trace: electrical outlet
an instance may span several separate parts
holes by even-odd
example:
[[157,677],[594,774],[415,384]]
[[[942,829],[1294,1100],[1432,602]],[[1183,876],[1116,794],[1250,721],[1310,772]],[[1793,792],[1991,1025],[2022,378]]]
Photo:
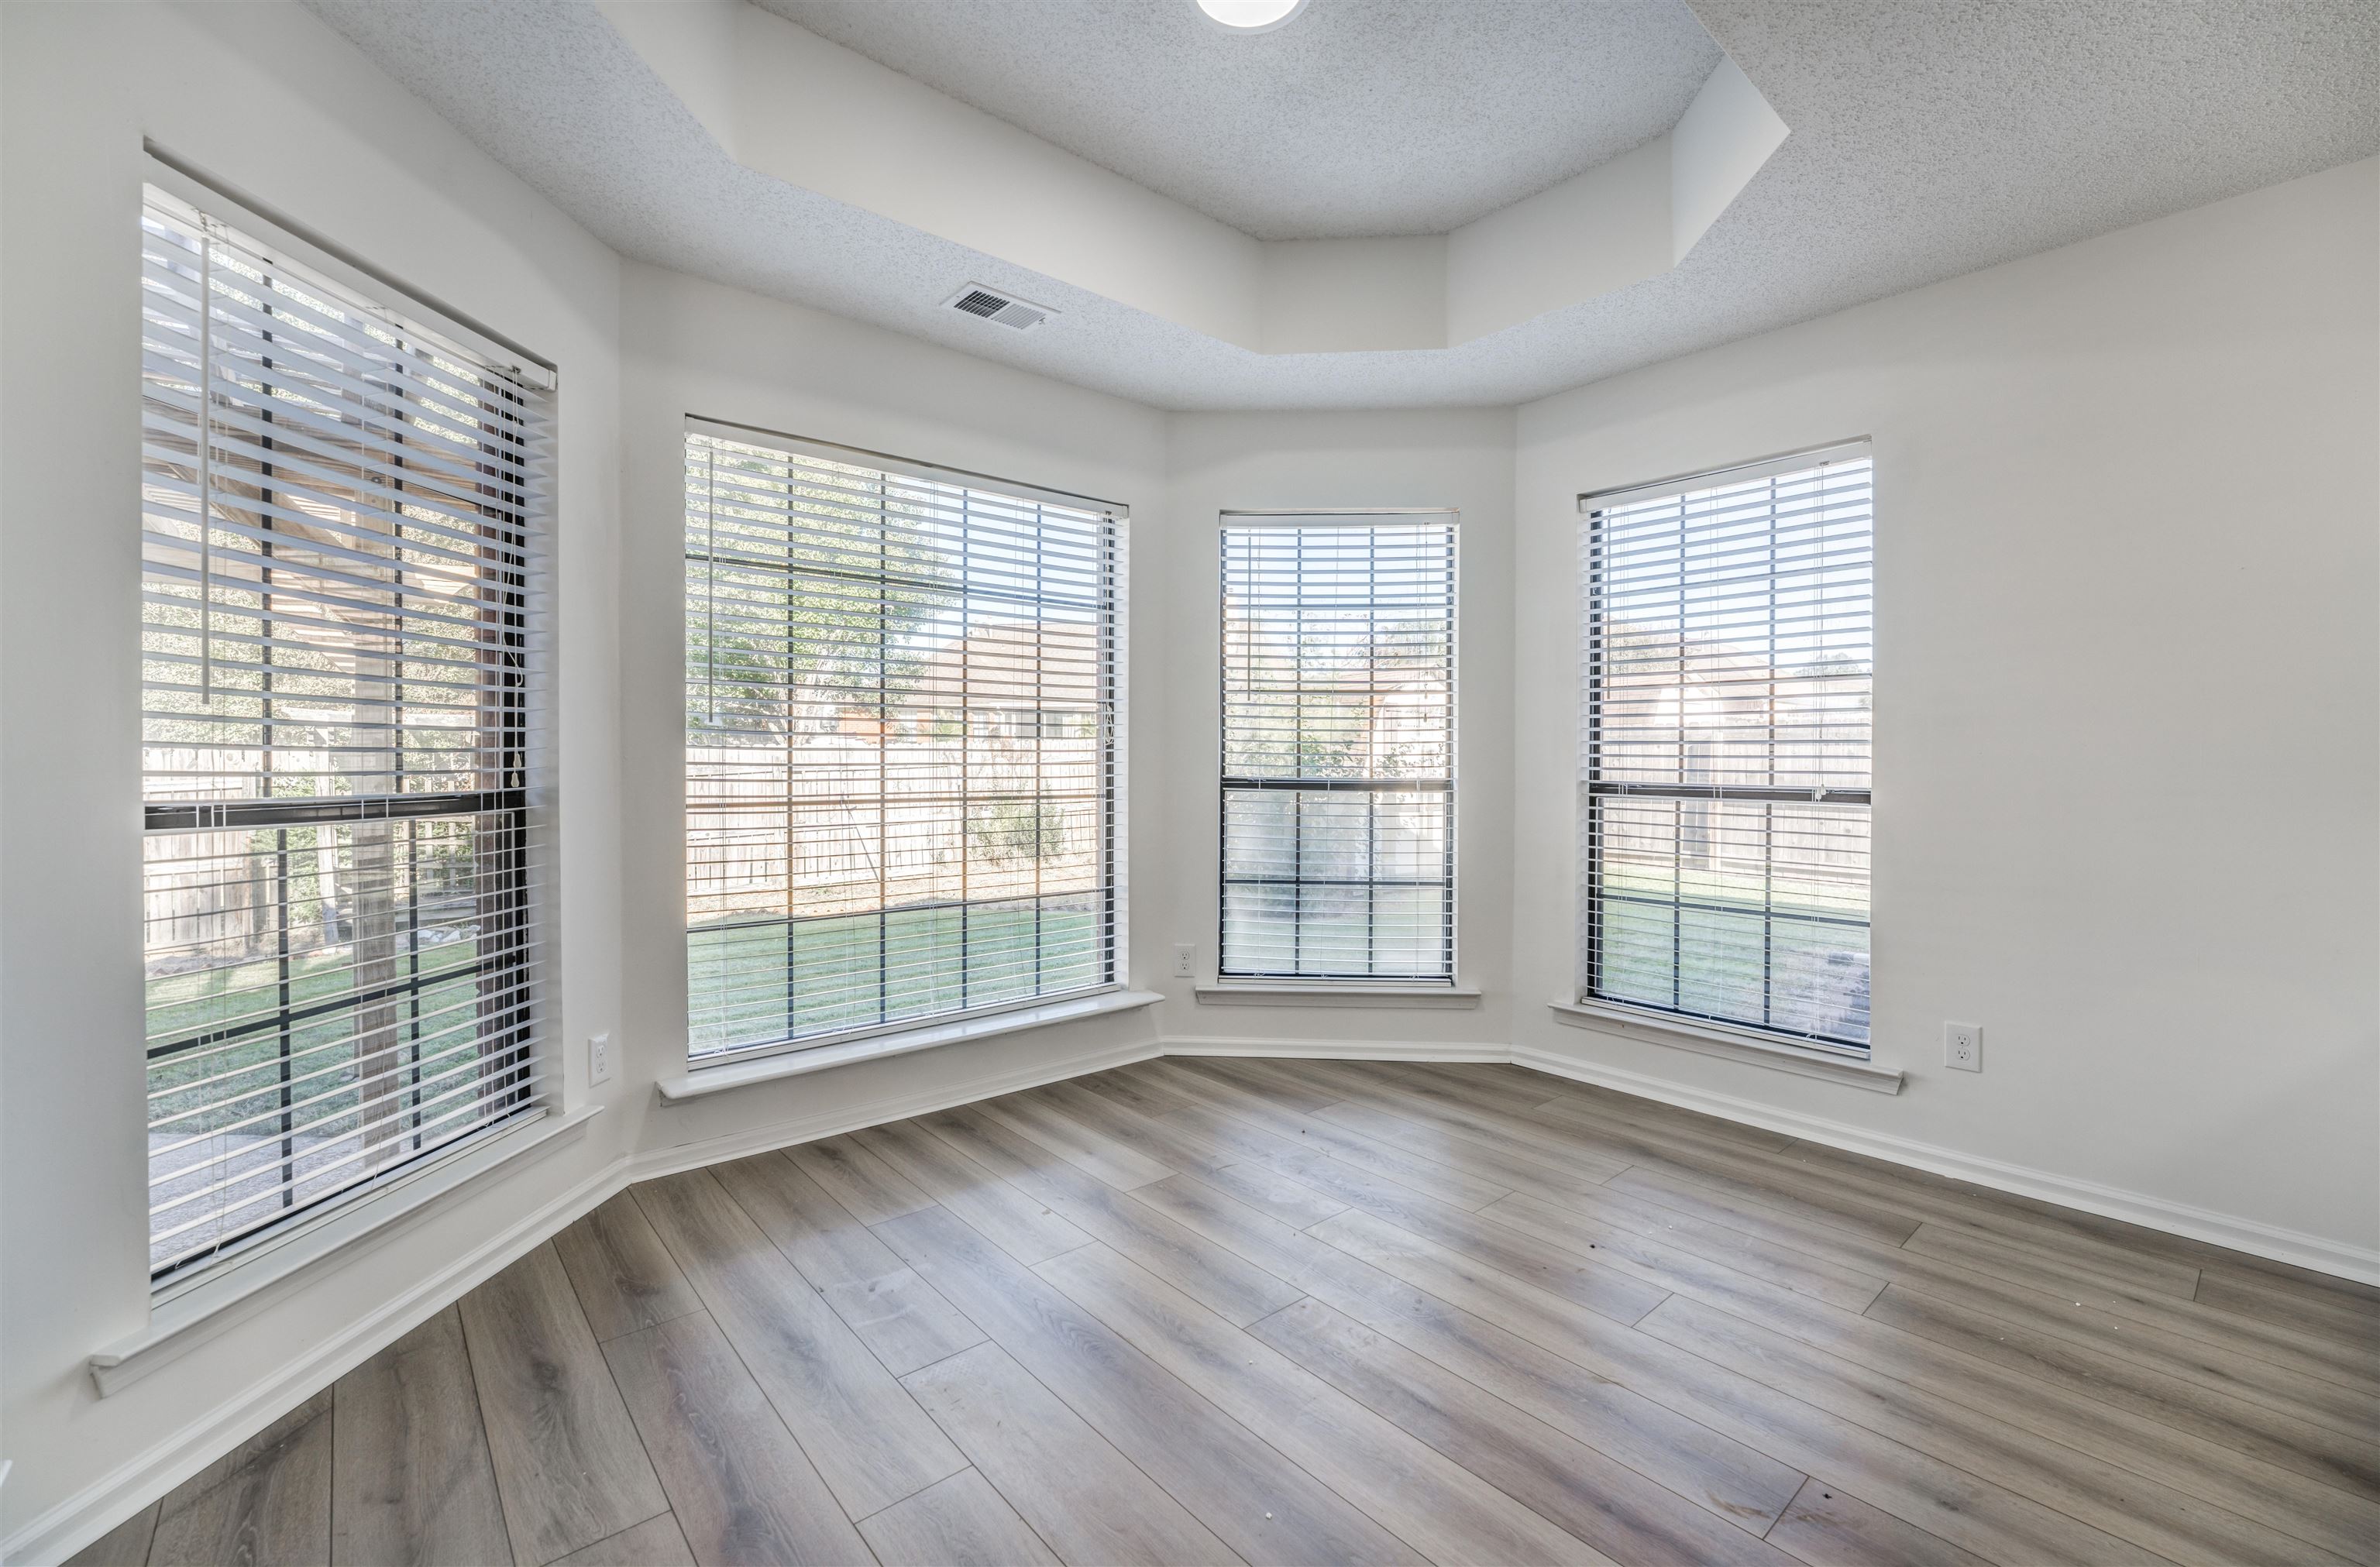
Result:
[[1174,946],[1174,957],[1173,973],[1176,978],[1195,978],[1195,943],[1179,943]]
[[611,1081],[617,1073],[610,1035],[604,1033],[590,1036],[588,1040],[588,1078],[590,1086],[598,1086]]
[[1981,1072],[1982,1028],[1974,1024],[1945,1023],[1943,1036],[1945,1066],[1953,1069],[1973,1072]]

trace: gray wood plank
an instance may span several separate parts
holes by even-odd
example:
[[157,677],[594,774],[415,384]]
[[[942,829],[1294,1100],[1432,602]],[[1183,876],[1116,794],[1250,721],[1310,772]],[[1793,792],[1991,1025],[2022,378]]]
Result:
[[2373,1443],[2077,1340],[1971,1308],[1939,1294],[1890,1285],[1866,1311],[1872,1318],[1971,1355],[2023,1370],[2043,1380],[2084,1391],[2093,1398],[2229,1448],[2353,1495],[2380,1500],[2380,1449]]
[[963,1457],[878,1360],[707,1172],[696,1171],[633,1187],[641,1207],[727,1337],[847,1513],[863,1517],[966,1466]]
[[872,1225],[931,1205],[933,1199],[898,1172],[846,1135],[786,1148],[783,1152],[863,1223]]
[[1197,1179],[1272,1219],[1301,1230],[1348,1209],[1349,1204],[1279,1172],[1270,1167],[1252,1162],[1242,1162],[1198,1173]]
[[664,1513],[584,1548],[555,1562],[551,1567],[695,1567],[694,1560],[672,1514]]
[[931,1195],[936,1202],[1027,1266],[1087,1242],[1089,1235],[1048,1208],[990,1172],[915,1122],[902,1122],[854,1135],[868,1148]]
[[1011,1563],[1057,1567],[1058,1559],[980,1473],[971,1467],[861,1522],[860,1531],[883,1567],[1010,1567]]
[[1147,1064],[1161,1070],[1160,1077],[1208,1108],[1269,1134],[1283,1144],[1327,1156],[1393,1182],[1415,1175],[1454,1189],[1452,1199],[1470,1209],[1483,1207],[1507,1193],[1509,1187],[1473,1177],[1363,1136],[1319,1116],[1295,1112],[1220,1069],[1214,1062],[1194,1058],[1186,1061],[1163,1060]]
[[1043,1263],[1035,1270],[1155,1362],[1415,1549],[1436,1561],[1470,1560],[1609,1564],[1611,1558],[1521,1503],[1393,1423],[1250,1336],[1102,1245],[1092,1245]]
[[512,1555],[459,1312],[449,1306],[340,1379],[334,1388],[333,1510],[333,1561],[380,1567],[460,1562],[510,1563]]
[[995,1343],[986,1343],[910,1375],[904,1382],[1025,1521],[1064,1561],[1155,1567],[1194,1563],[1237,1567],[1241,1558]]
[[1768,1535],[1768,1541],[1815,1567],[1991,1567],[1987,1561],[1867,1504],[1850,1494],[1814,1479],[1808,1482]]
[[153,1502],[140,1509],[66,1561],[66,1567],[146,1567],[162,1504]]
[[1232,1321],[1245,1323],[1295,1300],[1302,1292],[1075,1169],[1000,1123],[970,1109],[922,1117],[920,1124],[1092,1235],[1159,1274]]
[[1218,1167],[1220,1150],[1143,1112],[1120,1094],[1100,1092],[1076,1078],[1046,1085],[1034,1091],[1035,1096],[1075,1121],[1094,1129],[1114,1142],[1143,1152],[1170,1171],[1209,1172]]
[[662,1512],[668,1505],[557,1255],[550,1244],[540,1246],[462,1298],[460,1313],[515,1560],[522,1567],[537,1567]]
[[2149,1478],[2055,1440],[2032,1439],[2004,1421],[1917,1389],[1844,1355],[1833,1354],[1701,1304],[1674,1296],[1641,1324],[1641,1331],[1890,1439],[2186,1567],[2231,1567],[2238,1563],[2339,1563],[2347,1560],[2224,1509],[2204,1496]]
[[1103,1437],[1249,1562],[1407,1561],[1419,1560],[1397,1540],[1168,1373],[944,1209],[916,1213],[880,1227],[885,1239],[1018,1363],[1080,1415]]
[[235,1562],[252,1567],[300,1567],[330,1561],[334,1394],[326,1388],[168,1493],[162,1502],[148,1560],[156,1567],[212,1567]]
[[633,1199],[624,1189],[555,1235],[554,1244],[599,1342],[701,1309],[700,1302]]
[[603,1346],[606,1358],[657,1469],[685,1543],[700,1567],[729,1567],[733,1564],[848,1562],[867,1560],[860,1538],[805,1453],[710,1316],[699,1312],[616,1339]]
[[1316,1300],[1310,1298],[1253,1326],[1251,1333],[1511,1496],[1619,1561],[1723,1564],[1775,1564],[1778,1553],[1739,1524],[1671,1491],[1445,1368]]
[[1028,1090],[980,1102],[973,1108],[998,1120],[1063,1158],[1087,1174],[1121,1191],[1163,1178],[1173,1170],[1067,1111],[1040,1090]]
[[792,1161],[774,1152],[712,1167],[712,1172],[748,1216],[896,1377],[981,1342],[983,1335],[912,1272],[879,1238]]
[[1609,1376],[1598,1375],[1481,1316],[1409,1284],[1309,1235],[1293,1232],[1185,1176],[1142,1188],[1135,1196],[1294,1282],[1346,1315],[1497,1394],[1587,1445],[1731,1520],[1766,1527],[1798,1488],[1805,1473],[1695,1419],[1679,1414]]

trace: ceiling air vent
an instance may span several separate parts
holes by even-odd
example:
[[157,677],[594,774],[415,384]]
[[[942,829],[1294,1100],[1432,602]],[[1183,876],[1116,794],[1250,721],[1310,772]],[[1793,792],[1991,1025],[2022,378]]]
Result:
[[971,284],[946,302],[948,308],[982,318],[1016,330],[1026,330],[1039,325],[1056,312]]

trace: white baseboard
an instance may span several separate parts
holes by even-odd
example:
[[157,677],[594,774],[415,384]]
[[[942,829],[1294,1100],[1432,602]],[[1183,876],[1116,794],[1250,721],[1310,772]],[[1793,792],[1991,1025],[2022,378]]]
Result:
[[625,1184],[627,1160],[616,1160],[383,1304],[275,1368],[261,1380],[37,1517],[0,1544],[0,1561],[42,1564],[63,1560],[321,1391],[598,1205]]
[[1163,1039],[1160,1050],[1150,1052],[1170,1056],[1265,1057],[1297,1059],[1387,1060],[1448,1063],[1509,1063],[1512,1059],[1510,1048],[1504,1044],[1359,1040],[1333,1040],[1179,1036]]
[[1878,1133],[1535,1049],[1488,1043],[1289,1039],[1184,1036],[1123,1045],[1039,1067],[980,1077],[731,1135],[660,1148],[614,1161],[207,1414],[31,1521],[0,1545],[0,1561],[38,1564],[61,1561],[370,1357],[629,1184],[1164,1055],[1512,1063],[1855,1152],[2351,1280],[2380,1284],[2380,1255],[2312,1235]]
[[1524,1046],[1509,1053],[1515,1064],[1935,1173],[2361,1282],[2380,1285],[2380,1252],[2350,1246],[2313,1234],[1835,1122]]

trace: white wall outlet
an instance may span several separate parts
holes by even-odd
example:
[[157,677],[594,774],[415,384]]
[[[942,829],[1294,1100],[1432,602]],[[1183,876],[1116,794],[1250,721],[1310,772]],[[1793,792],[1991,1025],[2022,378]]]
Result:
[[616,1075],[616,1063],[610,1035],[603,1033],[590,1036],[588,1040],[588,1077],[590,1086],[598,1086],[611,1081]]
[[1173,948],[1174,957],[1173,973],[1176,978],[1195,978],[1195,960],[1196,949],[1194,943],[1178,943]]
[[1943,1036],[1945,1066],[1953,1069],[1973,1072],[1981,1072],[1982,1028],[1976,1025],[1950,1022],[1945,1024]]

